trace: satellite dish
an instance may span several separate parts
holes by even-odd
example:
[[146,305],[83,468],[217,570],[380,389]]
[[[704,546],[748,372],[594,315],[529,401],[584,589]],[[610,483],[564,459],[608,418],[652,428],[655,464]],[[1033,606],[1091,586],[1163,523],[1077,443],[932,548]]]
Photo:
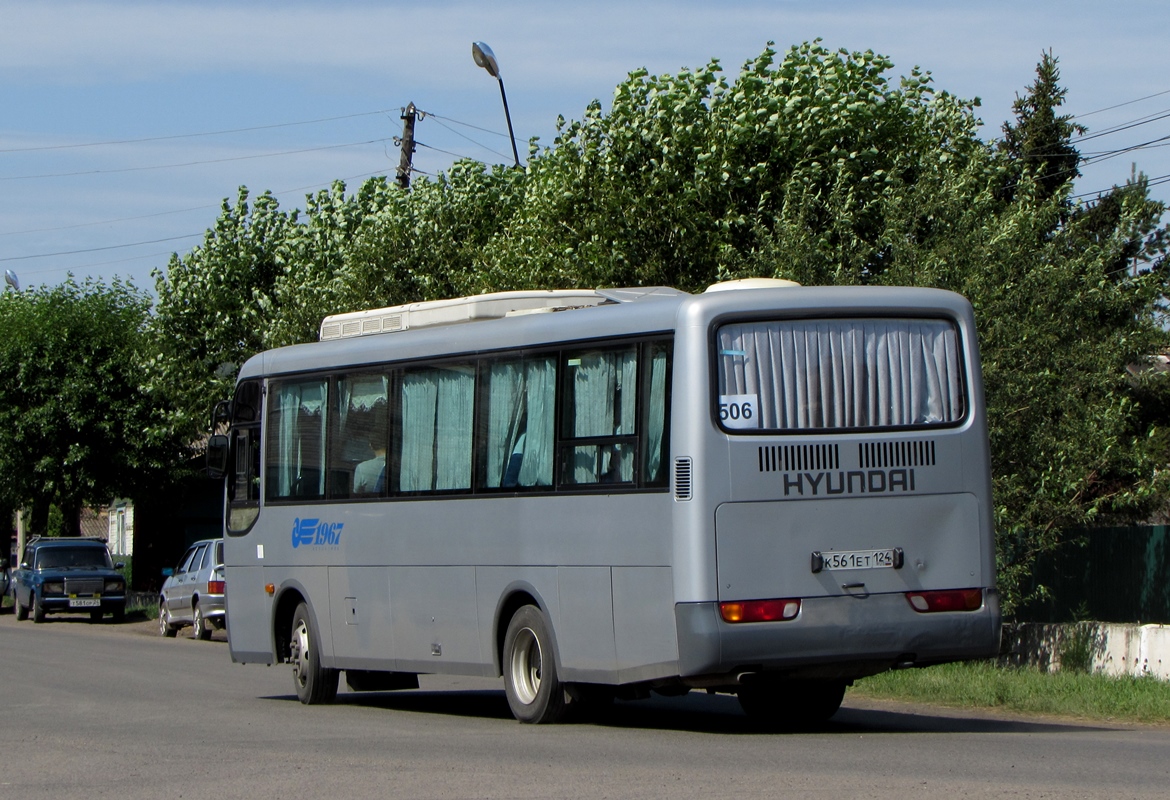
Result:
[[7,284],[17,291],[20,290],[19,280],[16,274],[10,270],[6,270],[5,276],[5,280]]

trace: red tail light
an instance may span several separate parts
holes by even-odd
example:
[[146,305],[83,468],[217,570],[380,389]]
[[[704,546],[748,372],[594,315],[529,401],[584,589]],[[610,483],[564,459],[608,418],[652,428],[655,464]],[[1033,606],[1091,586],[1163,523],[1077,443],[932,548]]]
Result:
[[207,594],[224,594],[224,581],[221,580],[217,581],[212,580],[207,583]]
[[781,621],[794,619],[799,613],[802,602],[798,599],[772,599],[770,600],[759,600],[728,602],[720,602],[720,610],[723,620],[730,623],[749,622]]
[[973,611],[983,607],[982,589],[969,589],[910,592],[905,595],[911,605],[917,612],[924,613],[958,611]]

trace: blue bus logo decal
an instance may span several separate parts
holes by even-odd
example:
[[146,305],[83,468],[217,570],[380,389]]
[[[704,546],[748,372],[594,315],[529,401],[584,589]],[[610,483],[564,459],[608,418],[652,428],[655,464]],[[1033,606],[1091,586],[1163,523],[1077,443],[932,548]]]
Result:
[[317,518],[296,518],[293,524],[291,540],[293,549],[303,546],[314,547],[337,547],[340,543],[340,536],[344,523],[331,522],[323,522]]

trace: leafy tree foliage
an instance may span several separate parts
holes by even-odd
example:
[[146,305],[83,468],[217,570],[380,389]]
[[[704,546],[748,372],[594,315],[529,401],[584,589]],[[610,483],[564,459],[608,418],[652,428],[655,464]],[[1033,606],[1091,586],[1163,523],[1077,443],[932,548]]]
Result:
[[718,63],[659,77],[638,69],[616,89],[609,111],[594,101],[578,121],[560,120],[558,136],[547,150],[531,144],[527,171],[460,162],[435,180],[418,180],[408,193],[375,178],[348,196],[342,183],[309,198],[304,212],[285,214],[267,194],[248,207],[246,190],[223,213],[201,246],[159,274],[157,330],[163,349],[151,370],[153,388],[180,401],[173,423],[195,439],[212,401],[229,393],[232,370],[255,350],[314,339],[321,316],[329,313],[502,289],[667,284],[694,291],[723,278],[781,276],[809,284],[902,284],[949,288],[970,297],[977,311],[989,407],[1001,576],[1009,607],[1028,595],[1028,570],[1037,554],[1056,548],[1078,527],[1100,520],[1141,517],[1164,498],[1170,393],[1157,376],[1133,367],[1169,343],[1160,317],[1167,286],[1161,204],[1152,202],[1140,175],[1092,203],[1077,205],[1069,195],[1079,158],[1072,139],[1085,130],[1059,110],[1065,96],[1055,56],[1044,54],[998,145],[978,138],[977,105],[936,89],[928,72],[891,80],[891,60],[871,52],[830,51],[814,41],[778,54],[770,45],[729,81]]
[[1071,137],[1086,133],[1086,127],[1072,121],[1072,116],[1058,114],[1058,107],[1062,105],[1068,92],[1059,85],[1058,59],[1049,51],[1044,53],[1036,71],[1037,77],[1024,96],[1018,96],[1013,105],[1016,122],[1004,122],[1000,151],[1007,155],[1012,168],[1009,172],[1009,182],[1002,191],[1009,200],[1014,194],[1015,186],[1027,175],[1033,179],[1041,196],[1045,198],[1055,195],[1079,175],[1080,154],[1071,143]]
[[206,431],[212,398],[229,397],[237,370],[249,356],[266,348],[267,332],[278,316],[274,297],[275,285],[283,266],[277,255],[281,245],[290,235],[294,223],[271,194],[265,193],[249,206],[247,189],[241,188],[234,206],[225,199],[220,217],[204,237],[203,244],[183,257],[173,256],[165,272],[155,272],[158,299],[152,324],[158,349],[146,366],[151,394],[169,400],[170,426],[182,438],[193,443]]
[[148,296],[128,284],[115,282],[110,287],[90,282],[79,286],[71,279],[59,286],[0,295],[0,506],[31,508],[33,532],[45,532],[51,505],[62,511],[66,534],[79,535],[80,508],[86,503],[103,503],[115,496],[131,496],[153,486],[167,471],[176,448],[154,402],[140,388],[142,363],[148,344],[145,331],[150,304]]

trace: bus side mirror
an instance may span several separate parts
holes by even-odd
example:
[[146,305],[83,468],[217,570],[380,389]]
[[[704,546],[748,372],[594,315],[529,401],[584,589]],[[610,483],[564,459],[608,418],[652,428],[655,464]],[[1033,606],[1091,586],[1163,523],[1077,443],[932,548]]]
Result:
[[209,437],[206,451],[207,459],[206,469],[209,478],[217,480],[223,479],[227,472],[229,452],[229,438],[225,435],[217,434]]

